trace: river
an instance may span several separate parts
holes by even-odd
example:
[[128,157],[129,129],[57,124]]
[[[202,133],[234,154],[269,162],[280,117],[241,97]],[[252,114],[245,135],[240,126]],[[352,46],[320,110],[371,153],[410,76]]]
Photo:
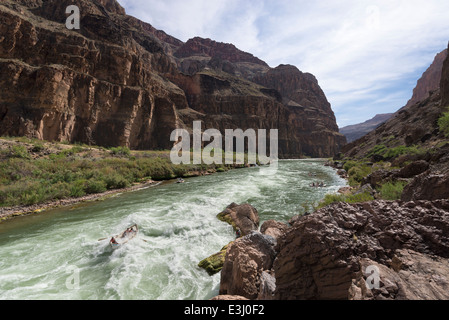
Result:
[[[259,211],[261,222],[271,219],[286,222],[293,216],[304,212],[304,208],[322,199],[326,193],[333,193],[346,184],[334,171],[319,160],[280,161],[277,175],[260,175],[261,168],[247,168],[201,177],[187,179],[185,184],[166,182],[158,186],[118,195],[104,201],[83,204],[72,207],[52,210],[41,214],[18,218],[0,224],[0,300],[10,299],[55,300],[71,299],[82,300],[135,300],[199,300],[208,299],[218,294],[220,274],[211,277],[203,270],[197,267],[198,262],[216,252],[235,238],[231,227],[217,219],[216,215],[232,203],[250,203]],[[141,232],[131,242],[115,250],[110,249],[107,241],[97,241],[119,233],[136,222]],[[327,188],[309,188],[311,181],[325,181]],[[310,172],[316,173],[316,177],[309,177]]]

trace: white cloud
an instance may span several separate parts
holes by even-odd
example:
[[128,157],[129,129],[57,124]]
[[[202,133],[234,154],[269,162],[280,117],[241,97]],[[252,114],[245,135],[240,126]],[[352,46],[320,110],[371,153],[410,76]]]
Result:
[[[365,120],[379,113],[395,111],[404,105],[411,96],[414,83],[430,64],[437,53],[445,48],[449,40],[449,0],[343,0],[339,1],[327,0],[310,1],[300,0],[183,0],[117,0],[126,8],[127,12],[184,41],[197,35],[235,44],[238,48],[252,53],[273,66],[283,63],[294,64],[301,70],[315,74],[332,105],[341,126],[357,122],[360,117],[358,110],[364,110]],[[391,88],[398,88],[397,94],[391,93]]]

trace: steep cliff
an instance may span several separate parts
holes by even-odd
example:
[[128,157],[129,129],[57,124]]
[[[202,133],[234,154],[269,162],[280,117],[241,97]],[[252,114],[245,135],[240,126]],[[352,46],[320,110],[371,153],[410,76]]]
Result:
[[290,116],[291,130],[302,143],[303,152],[308,155],[323,157],[329,154],[336,154],[341,147],[346,144],[346,139],[339,131],[334,114],[329,103],[316,78],[311,74],[302,72],[294,66],[288,65],[281,65],[275,68],[259,74],[254,77],[253,81],[268,88],[272,88],[280,92],[283,99],[283,103],[290,112]]
[[441,52],[437,54],[433,62],[429,68],[424,72],[422,76],[418,81],[416,86],[413,91],[413,96],[408,102],[406,106],[408,107],[421,101],[429,97],[430,93],[440,88],[440,83],[442,76],[443,65],[448,55],[448,50],[446,49]]
[[[81,142],[106,146],[124,145],[134,149],[170,149],[174,143],[170,141],[170,132],[176,128],[191,128],[193,120],[203,120],[205,128],[230,129],[280,129],[279,153],[283,157],[328,157],[336,153],[344,141],[337,128],[333,112],[315,78],[292,67],[271,69],[266,63],[250,54],[237,49],[234,45],[219,43],[209,39],[195,38],[185,43],[131,16],[114,0],[22,0],[18,1],[6,0],[0,4],[0,88],[0,135],[24,135],[47,140]],[[68,30],[65,25],[67,17],[66,8],[74,3],[81,9],[80,30]],[[282,77],[287,81],[282,88],[274,85]]]
[[[238,86],[243,82],[242,77],[246,82],[247,86],[254,87],[262,86],[268,89],[274,90],[270,95],[276,94],[284,107],[280,109],[286,118],[282,115],[268,114],[272,120],[280,119],[280,128],[283,132],[284,139],[280,142],[282,154],[287,157],[296,157],[300,154],[315,157],[325,157],[336,153],[346,142],[345,137],[338,132],[335,116],[328,101],[317,80],[312,74],[300,72],[297,67],[289,65],[281,65],[275,68],[271,68],[264,62],[250,54],[240,50],[231,44],[220,43],[207,39],[197,37],[190,40],[183,46],[178,49],[174,54],[183,73],[190,75],[205,72],[209,74],[218,74],[222,77],[227,77],[230,83],[237,82]],[[189,104],[193,109],[198,110],[195,105]],[[241,101],[237,104],[244,105],[246,101]],[[252,124],[248,123],[242,127],[247,127]]]
[[[444,140],[444,136],[439,131],[438,124],[438,120],[449,104],[449,87],[448,83],[449,75],[449,60],[447,54],[447,50],[437,55],[434,61],[418,82],[413,97],[406,106],[402,108],[397,112],[385,123],[373,131],[358,140],[348,144],[341,150],[346,156],[356,158],[363,158],[369,156],[373,149],[377,146],[384,146],[388,148],[393,148],[401,146],[417,146],[426,149],[430,149],[434,147]],[[443,64],[442,57],[446,57]],[[422,97],[422,100],[417,100]]]
[[[26,135],[48,140],[69,141],[78,141],[106,146],[125,145],[135,149],[169,148],[170,142],[166,135],[179,126],[178,109],[187,108],[184,92],[170,82],[162,78],[158,73],[174,71],[176,67],[165,54],[159,41],[144,30],[126,22],[123,10],[113,1],[103,1],[106,7],[99,2],[82,0],[74,1],[51,1],[25,3],[31,7],[20,6],[12,1],[3,2],[0,6],[1,29],[0,52],[0,109],[0,135]],[[68,31],[63,23],[66,18],[65,8],[72,3],[80,7],[82,28],[78,31]]]

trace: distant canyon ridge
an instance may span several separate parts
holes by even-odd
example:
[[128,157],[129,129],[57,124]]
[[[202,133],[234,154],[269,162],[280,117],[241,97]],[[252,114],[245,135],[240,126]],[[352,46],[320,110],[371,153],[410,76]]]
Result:
[[[202,121],[204,130],[215,128],[223,132],[227,129],[279,129],[279,154],[280,158],[317,157],[334,156],[347,141],[339,131],[334,113],[316,78],[311,74],[302,72],[295,66],[283,65],[273,68],[260,59],[238,49],[233,45],[197,37],[183,42],[131,16],[114,0],[5,0],[0,3],[0,103],[0,135],[25,136],[52,141],[78,142],[109,147],[126,146],[132,149],[171,149],[170,132],[179,128],[191,132],[193,121]],[[65,25],[67,17],[66,8],[70,5],[79,6],[81,15],[81,29],[69,31]]]

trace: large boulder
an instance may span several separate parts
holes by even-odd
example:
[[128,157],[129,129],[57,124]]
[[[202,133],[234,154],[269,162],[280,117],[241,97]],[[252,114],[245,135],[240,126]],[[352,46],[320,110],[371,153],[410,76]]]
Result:
[[235,230],[240,230],[242,235],[245,236],[249,234],[253,231],[257,231],[259,229],[259,225],[260,221],[258,211],[252,206],[248,204],[239,205],[232,202],[224,211],[217,215],[218,219],[219,219],[232,225]]
[[[228,248],[224,265],[221,274],[220,295],[237,295],[252,299],[258,298],[261,293],[265,296],[274,289],[269,275],[272,268],[276,253],[274,249],[275,241],[271,236],[264,235],[259,232],[252,232],[252,233],[233,242]],[[262,272],[267,271],[267,273]]]
[[430,167],[429,163],[427,161],[423,160],[419,160],[409,164],[400,170],[396,175],[396,177],[401,178],[411,178],[423,173],[427,171]]
[[424,173],[414,178],[410,184],[405,187],[401,198],[403,201],[426,200],[449,199],[449,170],[444,173],[432,173],[430,174]]

